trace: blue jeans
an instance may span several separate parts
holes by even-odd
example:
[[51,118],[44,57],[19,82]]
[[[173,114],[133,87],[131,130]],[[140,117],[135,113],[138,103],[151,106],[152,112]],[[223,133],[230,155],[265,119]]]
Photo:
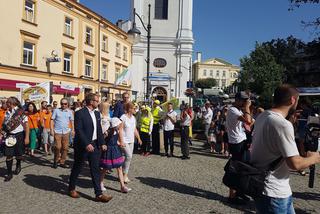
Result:
[[258,214],[295,214],[295,211],[293,205],[293,201],[292,196],[290,196],[287,198],[276,198],[265,196],[264,196],[260,198],[256,198],[255,201],[256,210]]

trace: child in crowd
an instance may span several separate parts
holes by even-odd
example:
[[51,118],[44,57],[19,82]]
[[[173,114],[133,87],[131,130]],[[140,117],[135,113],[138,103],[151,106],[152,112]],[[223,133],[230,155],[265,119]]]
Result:
[[108,131],[106,139],[107,145],[107,151],[103,153],[101,158],[100,165],[101,169],[102,167],[101,178],[101,188],[104,192],[107,189],[104,187],[103,180],[107,171],[112,169],[116,167],[117,171],[120,183],[122,193],[127,193],[132,190],[126,186],[125,186],[123,174],[122,166],[124,162],[124,158],[122,155],[119,145],[118,141],[119,139],[119,130],[121,123],[122,123],[120,119],[115,117],[110,120],[110,128]]
[[210,123],[210,127],[208,131],[209,141],[209,143],[211,148],[210,152],[211,150],[211,153],[215,153],[216,152],[215,148],[217,141],[217,139],[216,134],[217,134],[216,130],[216,126],[215,122],[212,121],[211,125]]

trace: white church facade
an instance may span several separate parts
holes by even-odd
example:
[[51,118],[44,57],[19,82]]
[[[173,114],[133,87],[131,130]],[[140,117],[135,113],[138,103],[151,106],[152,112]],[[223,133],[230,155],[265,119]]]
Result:
[[[141,17],[146,27],[148,23],[148,4],[151,4],[151,19],[150,64],[150,72],[149,79],[151,87],[151,96],[157,97],[163,102],[177,96],[182,100],[188,100],[184,93],[187,88],[187,81],[191,80],[192,74],[192,63],[193,45],[194,41],[193,37],[192,26],[193,0],[131,0],[131,10],[136,9],[136,13]],[[143,27],[141,22],[136,16],[136,25],[141,33],[140,41],[133,46],[132,53],[132,68],[133,72],[132,79],[132,91],[134,98],[139,101],[143,100],[146,92],[147,66],[146,60],[147,56],[147,32]],[[128,22],[121,27],[127,31],[131,28],[131,24]],[[133,12],[130,19],[133,20]]]

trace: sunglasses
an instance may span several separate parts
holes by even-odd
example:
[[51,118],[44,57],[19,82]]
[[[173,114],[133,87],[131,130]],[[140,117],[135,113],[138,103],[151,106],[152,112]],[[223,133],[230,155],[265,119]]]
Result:
[[68,103],[61,103],[61,105],[68,105]]

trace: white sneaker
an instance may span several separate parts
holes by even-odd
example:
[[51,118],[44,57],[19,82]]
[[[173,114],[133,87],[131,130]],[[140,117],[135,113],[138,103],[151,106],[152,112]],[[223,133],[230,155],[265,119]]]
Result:
[[124,180],[125,183],[127,183],[131,182],[127,176]]
[[123,193],[127,193],[131,191],[132,189],[125,186],[126,187],[121,188],[121,192]]

